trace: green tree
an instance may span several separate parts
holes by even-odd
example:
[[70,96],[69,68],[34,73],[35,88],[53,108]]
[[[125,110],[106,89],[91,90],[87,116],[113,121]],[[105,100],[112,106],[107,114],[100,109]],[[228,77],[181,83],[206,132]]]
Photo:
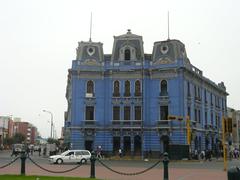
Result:
[[13,138],[11,137],[7,137],[3,140],[3,144],[6,145],[12,145],[13,143]]
[[26,140],[26,136],[24,134],[20,133],[16,133],[13,137],[13,143],[22,143]]
[[50,144],[54,144],[55,143],[58,147],[60,143],[59,142],[57,139],[49,138],[48,137],[47,142]]

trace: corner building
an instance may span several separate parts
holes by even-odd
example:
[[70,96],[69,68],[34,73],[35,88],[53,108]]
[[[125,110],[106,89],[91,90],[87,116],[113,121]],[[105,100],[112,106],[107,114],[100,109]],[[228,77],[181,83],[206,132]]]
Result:
[[[186,53],[185,46],[181,41],[169,39],[165,41],[158,41],[154,43],[152,54],[145,54],[144,52],[142,36],[134,35],[129,29],[127,33],[119,36],[114,36],[114,40],[112,54],[103,54],[103,44],[99,42],[79,42],[78,44],[76,60],[72,60],[72,67],[68,72],[68,80],[66,92],[66,97],[68,104],[68,108],[65,114],[65,141],[68,141],[72,149],[81,149],[96,150],[99,145],[105,155],[116,155],[120,147],[125,155],[136,156],[144,156],[150,153],[153,156],[158,157],[160,153],[167,151],[172,157],[187,156],[189,151],[209,149],[214,150],[220,148],[221,132],[221,118],[226,115],[227,92],[223,82],[217,84],[203,76],[202,71],[192,65],[189,60]],[[187,139],[187,133],[186,118],[189,114],[190,119],[191,135],[191,142],[188,146]]]

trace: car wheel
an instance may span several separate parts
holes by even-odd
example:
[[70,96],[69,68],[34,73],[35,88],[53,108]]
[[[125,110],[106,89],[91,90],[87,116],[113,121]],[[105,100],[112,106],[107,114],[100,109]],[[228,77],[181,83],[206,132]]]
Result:
[[56,162],[58,164],[62,164],[63,162],[63,160],[61,159],[57,159]]
[[80,163],[83,164],[84,164],[88,161],[85,159],[81,159]]

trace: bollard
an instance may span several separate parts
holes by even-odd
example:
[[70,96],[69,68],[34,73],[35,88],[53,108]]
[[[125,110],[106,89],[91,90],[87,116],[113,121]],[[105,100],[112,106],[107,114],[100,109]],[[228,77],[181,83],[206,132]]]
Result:
[[91,167],[90,174],[90,178],[95,178],[95,162],[96,160],[95,153],[96,152],[92,151],[90,160],[91,162]]
[[24,151],[22,152],[21,153],[21,158],[20,156],[21,160],[21,175],[25,175],[25,167],[26,155]]
[[169,176],[168,175],[168,166],[169,160],[167,151],[166,153],[165,151],[163,160],[164,170],[164,175],[163,180],[168,180]]

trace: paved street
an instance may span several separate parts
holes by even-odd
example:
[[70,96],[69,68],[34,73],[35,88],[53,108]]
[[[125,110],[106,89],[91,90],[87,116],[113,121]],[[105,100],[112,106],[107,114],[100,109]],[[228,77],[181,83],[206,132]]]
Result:
[[[219,161],[214,160],[210,162],[192,161],[171,161],[169,164],[169,179],[172,180],[209,180],[207,179],[226,180],[227,178],[227,173],[223,171],[223,163],[220,159]],[[96,177],[98,178],[112,180],[144,180],[148,179],[154,180],[163,178],[163,164],[162,162],[154,168],[147,172],[143,174],[135,176],[125,176],[114,173],[104,167],[100,164],[96,162]],[[157,161],[147,161],[147,162],[139,160],[104,160],[103,162],[113,169],[121,172],[128,173],[132,173],[141,171],[153,165]],[[29,160],[26,161],[26,175],[44,175],[65,176],[69,176],[90,177],[90,164],[84,165],[70,172],[62,174],[58,173],[54,174],[42,170],[36,166]],[[40,165],[50,170],[57,171],[70,169],[76,166],[76,164],[53,165],[48,163],[47,158],[39,157],[37,151],[32,158]],[[10,166],[0,170],[0,174],[20,174],[20,160],[18,160]],[[11,151],[0,151],[0,167],[15,158],[10,157]],[[239,165],[239,160],[231,160],[228,165],[229,167]]]

